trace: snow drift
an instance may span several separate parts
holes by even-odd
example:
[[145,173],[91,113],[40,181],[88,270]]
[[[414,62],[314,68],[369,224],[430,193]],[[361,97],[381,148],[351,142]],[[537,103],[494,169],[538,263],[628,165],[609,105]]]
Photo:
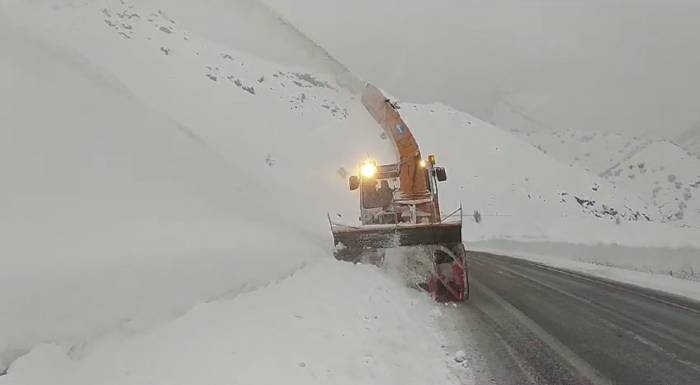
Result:
[[[262,219],[283,214],[248,204],[252,195],[266,199],[266,190],[253,191],[233,165],[223,162],[219,155],[183,127],[141,103],[117,81],[79,55],[56,46],[3,18],[0,27],[5,53],[0,61],[3,90],[1,95],[3,108],[0,153],[4,187],[0,193],[3,268],[0,272],[0,292],[2,296],[0,351],[12,357],[39,341],[75,343],[117,330],[130,331],[182,312],[204,298],[220,295],[240,287],[261,285],[291,272],[308,259],[324,255],[328,245],[320,238],[313,239],[302,229]],[[283,253],[277,261],[266,256]],[[280,243],[268,243],[270,237]]]
[[[300,271],[292,277],[268,288],[241,295],[229,301],[217,301],[199,305],[180,318],[148,333],[130,339],[104,342],[79,361],[72,361],[60,348],[50,344],[41,345],[13,365],[9,376],[0,379],[0,384],[44,384],[86,385],[98,383],[127,384],[161,383],[182,384],[258,383],[315,384],[399,384],[457,383],[450,373],[449,353],[440,348],[444,344],[433,321],[441,312],[416,292],[386,279],[376,268],[325,261]],[[317,290],[334,286],[335,290]],[[348,281],[353,285],[337,285]]]

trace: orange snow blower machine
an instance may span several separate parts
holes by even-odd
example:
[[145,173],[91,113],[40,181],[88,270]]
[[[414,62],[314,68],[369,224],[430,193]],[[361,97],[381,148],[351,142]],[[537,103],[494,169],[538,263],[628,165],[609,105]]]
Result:
[[362,103],[384,131],[393,144],[397,158],[396,163],[380,165],[373,161],[365,161],[359,168],[359,175],[349,177],[350,190],[359,190],[361,226],[353,226],[335,223],[329,218],[335,245],[335,257],[340,260],[380,265],[384,262],[385,250],[395,248],[413,248],[412,253],[420,255],[425,272],[420,286],[427,287],[433,298],[439,301],[463,301],[468,298],[469,290],[465,248],[462,242],[462,211],[461,207],[445,217],[441,216],[438,194],[438,183],[447,180],[445,168],[436,166],[436,157],[430,154],[426,160],[422,158],[417,142],[398,112],[398,107],[389,101],[377,87],[367,84],[362,95]]

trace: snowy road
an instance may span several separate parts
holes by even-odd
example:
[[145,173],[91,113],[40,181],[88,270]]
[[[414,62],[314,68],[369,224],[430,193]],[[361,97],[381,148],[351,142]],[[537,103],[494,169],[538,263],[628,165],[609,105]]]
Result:
[[700,380],[700,305],[656,292],[635,290],[630,287],[559,270],[522,260],[475,252],[471,259],[472,297],[470,303],[450,310],[448,331],[463,336],[462,343],[475,345],[468,362],[474,370],[476,383],[511,384],[697,384]]

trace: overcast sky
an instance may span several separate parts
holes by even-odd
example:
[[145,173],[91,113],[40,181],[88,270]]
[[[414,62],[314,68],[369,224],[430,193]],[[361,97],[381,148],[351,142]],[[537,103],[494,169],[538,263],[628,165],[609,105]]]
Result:
[[672,137],[700,121],[700,1],[598,0],[564,1],[492,0],[488,1],[464,0],[263,0],[361,76],[384,87],[404,100],[420,102],[441,101],[490,121],[495,104],[506,101],[545,125],[583,130],[608,130],[635,133],[653,132],[659,135]]

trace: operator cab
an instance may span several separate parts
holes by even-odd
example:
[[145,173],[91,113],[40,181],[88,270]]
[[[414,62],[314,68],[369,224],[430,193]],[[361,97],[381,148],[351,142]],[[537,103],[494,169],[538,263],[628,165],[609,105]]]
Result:
[[[349,185],[351,191],[360,189],[361,223],[366,224],[395,224],[407,221],[399,214],[401,211],[394,202],[400,189],[399,168],[398,164],[378,165],[373,161],[367,161],[361,165],[359,176],[350,176]],[[446,181],[446,173],[444,168],[434,166],[435,159],[434,155],[430,155],[427,162],[420,160],[419,167],[425,172],[429,190],[433,201],[437,202],[438,182]]]

